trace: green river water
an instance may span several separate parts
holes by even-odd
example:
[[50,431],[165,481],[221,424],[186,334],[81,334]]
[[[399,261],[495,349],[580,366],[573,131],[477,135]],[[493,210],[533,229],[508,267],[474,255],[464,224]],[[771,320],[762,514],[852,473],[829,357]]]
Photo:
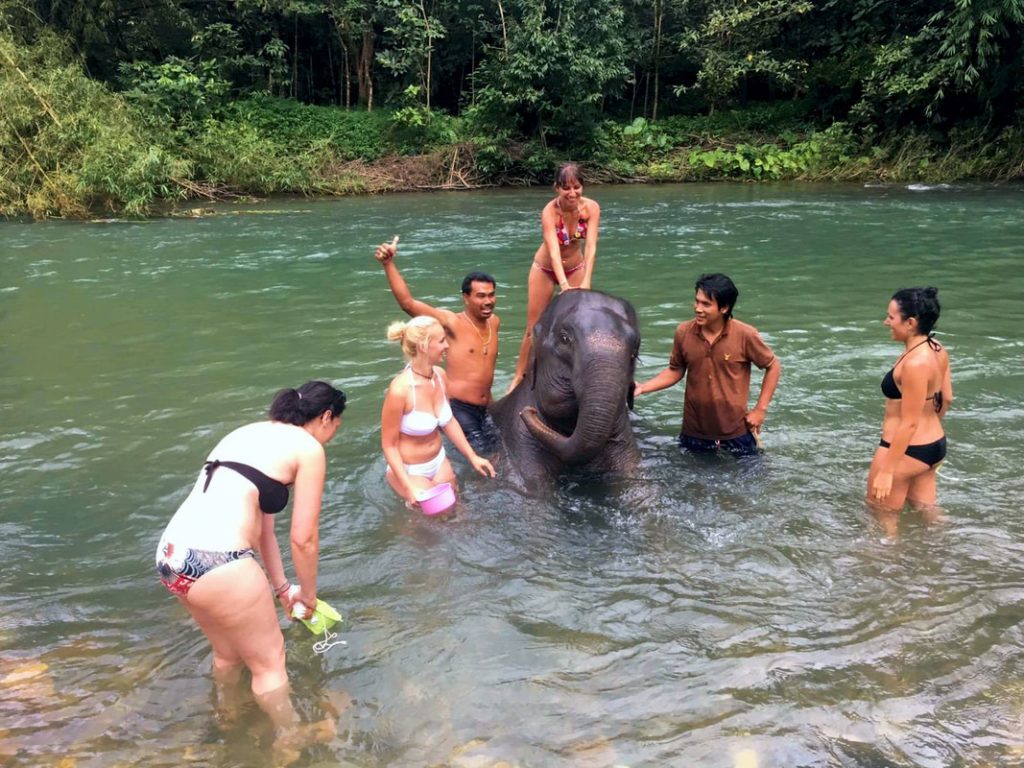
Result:
[[[756,462],[683,457],[674,446],[682,411],[682,386],[637,399],[634,425],[644,457],[643,491],[568,480],[533,499],[501,483],[471,477],[459,463],[465,502],[453,521],[427,520],[405,509],[385,485],[378,430],[384,388],[402,364],[398,347],[384,338],[387,323],[402,316],[372,255],[374,244],[401,234],[399,264],[419,299],[458,309],[461,275],[480,267],[497,276],[503,330],[495,393],[505,391],[524,324],[525,284],[546,189],[283,201],[220,208],[213,217],[127,222],[0,224],[0,761],[18,766],[271,766],[267,723],[251,704],[237,723],[219,724],[214,712],[208,643],[154,576],[153,556],[158,536],[220,435],[263,414],[276,389],[319,377],[337,382],[350,396],[340,435],[331,445],[321,528],[320,594],[344,613],[339,645],[316,657],[301,625],[285,629],[294,696],[306,719],[342,710],[335,740],[305,750],[298,766],[750,766],[999,766],[1024,764],[1024,451],[1024,187],[676,185],[587,188],[604,212],[594,286],[633,301],[643,333],[639,378],[664,368],[677,322],[690,318],[694,279],[703,271],[726,271],[741,289],[735,315],[759,328],[784,365],[763,435],[766,454]],[[900,286],[937,285],[944,309],[937,331],[951,353],[955,399],[945,425],[951,448],[938,483],[945,522],[929,526],[909,512],[889,536],[863,506],[865,476],[879,433],[883,404],[878,382],[901,351],[881,324],[890,295]]]

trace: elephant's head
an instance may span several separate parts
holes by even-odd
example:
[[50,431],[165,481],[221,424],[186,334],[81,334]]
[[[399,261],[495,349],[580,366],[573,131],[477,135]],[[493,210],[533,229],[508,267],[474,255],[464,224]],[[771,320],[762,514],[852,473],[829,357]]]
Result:
[[635,448],[626,406],[632,403],[634,370],[640,342],[636,314],[630,302],[598,291],[573,290],[561,294],[552,301],[533,329],[533,349],[528,380],[521,385],[531,387],[535,408],[524,408],[521,416],[530,433],[564,464],[583,465],[612,448],[612,442],[626,440]]

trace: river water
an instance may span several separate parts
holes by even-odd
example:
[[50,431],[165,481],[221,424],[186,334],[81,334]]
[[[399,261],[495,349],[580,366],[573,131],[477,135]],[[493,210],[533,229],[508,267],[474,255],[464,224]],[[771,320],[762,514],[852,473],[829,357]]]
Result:
[[[419,299],[458,309],[461,275],[480,266],[497,276],[503,326],[496,392],[505,391],[524,321],[525,283],[545,190],[282,201],[218,208],[216,216],[149,222],[0,224],[0,462],[0,761],[15,765],[270,766],[266,721],[250,702],[236,723],[215,719],[208,643],[154,577],[156,540],[216,439],[235,426],[261,417],[276,389],[320,376],[339,383],[350,397],[339,437],[331,445],[321,529],[321,595],[345,614],[337,645],[318,657],[303,626],[286,628],[290,676],[304,718],[340,713],[337,738],[303,752],[297,766],[976,766],[1024,764],[1024,521],[1020,512],[1024,398],[1023,188],[687,185],[589,188],[604,209],[595,286],[632,300],[641,317],[641,378],[665,367],[676,323],[691,316],[692,284],[701,271],[725,271],[741,288],[736,315],[759,328],[783,363],[782,381],[767,419],[761,460],[702,459],[677,453],[682,387],[638,398],[634,422],[645,459],[643,488],[603,487],[568,479],[538,498],[525,498],[500,482],[463,476],[464,504],[453,521],[428,520],[406,510],[384,484],[377,426],[384,388],[403,363],[384,328],[401,315],[371,254],[374,244],[401,234],[400,265]],[[937,328],[952,357],[955,401],[945,423],[951,448],[939,480],[944,522],[931,526],[907,512],[895,533],[880,527],[863,505],[865,478],[882,420],[879,380],[900,352],[881,322],[895,288],[936,284],[945,308]]]

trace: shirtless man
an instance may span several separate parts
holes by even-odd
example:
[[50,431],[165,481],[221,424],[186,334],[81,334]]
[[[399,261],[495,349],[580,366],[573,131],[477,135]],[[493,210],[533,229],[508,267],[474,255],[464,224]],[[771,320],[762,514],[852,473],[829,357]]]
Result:
[[490,454],[496,445],[497,431],[493,421],[486,409],[492,400],[491,391],[498,349],[499,317],[493,313],[496,297],[496,285],[493,277],[482,272],[470,272],[464,279],[462,285],[463,311],[457,313],[446,309],[436,308],[414,298],[395,264],[397,238],[394,242],[378,245],[374,257],[382,264],[392,292],[399,306],[410,316],[427,315],[436,318],[445,329],[449,343],[446,368],[449,398],[452,410],[471,446],[480,455]]

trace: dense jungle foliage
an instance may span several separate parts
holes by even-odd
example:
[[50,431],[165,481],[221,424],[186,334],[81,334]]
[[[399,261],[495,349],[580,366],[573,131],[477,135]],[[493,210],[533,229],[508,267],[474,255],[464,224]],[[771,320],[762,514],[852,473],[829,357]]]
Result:
[[569,157],[586,162],[591,178],[607,180],[770,179],[1009,179],[1024,176],[1024,0],[384,0],[0,0],[0,214],[71,217],[104,210],[143,214],[159,202],[279,192],[340,193],[547,181],[556,162]]

